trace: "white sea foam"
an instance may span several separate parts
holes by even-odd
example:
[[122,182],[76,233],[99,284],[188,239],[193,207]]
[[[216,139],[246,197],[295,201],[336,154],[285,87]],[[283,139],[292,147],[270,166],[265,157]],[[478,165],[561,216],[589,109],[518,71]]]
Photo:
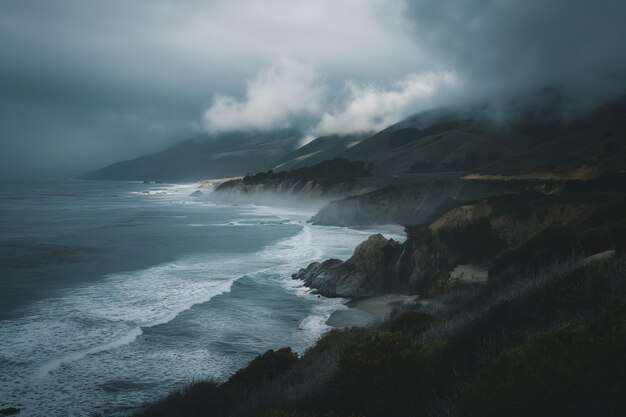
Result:
[[126,334],[113,341],[106,343],[81,351],[74,352],[62,357],[50,360],[44,363],[40,366],[35,374],[36,378],[44,378],[65,363],[76,361],[84,358],[89,355],[117,348],[133,342],[136,338],[142,334],[141,327],[135,327]]
[[[189,259],[175,263],[161,265],[144,270],[113,274],[101,282],[73,289],[60,298],[40,301],[28,309],[31,313],[19,319],[3,321],[0,327],[0,351],[4,357],[16,362],[31,362],[40,363],[37,375],[45,375],[63,363],[83,358],[88,355],[129,343],[141,334],[141,327],[149,327],[170,321],[181,312],[196,304],[208,301],[214,296],[228,291],[233,281],[241,274],[241,260],[237,257],[220,257],[219,261],[200,261],[196,259]],[[207,271],[212,271],[212,277],[207,279]]]
[[331,328],[326,323],[326,322],[333,312],[340,310],[348,309],[345,304],[347,300],[338,298],[333,299],[325,299],[320,304],[315,307],[310,315],[306,317],[300,322],[299,327],[300,329],[311,332],[316,338],[323,334],[323,333]]

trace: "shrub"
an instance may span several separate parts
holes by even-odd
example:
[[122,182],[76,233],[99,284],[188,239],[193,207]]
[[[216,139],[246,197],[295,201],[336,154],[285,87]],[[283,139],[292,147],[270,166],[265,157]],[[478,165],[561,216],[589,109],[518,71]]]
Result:
[[397,332],[385,332],[377,334],[373,333],[362,343],[348,346],[340,358],[337,374],[331,388],[335,393],[335,399],[331,403],[336,411],[343,415],[357,414],[367,416],[413,416],[429,397],[429,391],[425,388],[429,380],[430,351],[422,345],[413,342],[407,336]]
[[384,329],[390,332],[399,332],[408,335],[415,335],[423,332],[439,320],[434,316],[417,311],[408,311],[400,314],[396,316],[392,316],[384,326]]
[[135,417],[170,417],[195,416],[199,417],[206,416],[218,417],[222,415],[219,410],[222,410],[222,404],[219,387],[217,383],[210,381],[202,381],[190,385],[186,388],[172,393],[163,399],[152,404],[135,415]]
[[481,218],[464,227],[457,227],[450,229],[443,229],[439,232],[440,238],[446,242],[451,249],[461,258],[467,258],[471,260],[480,261],[487,259],[495,255],[506,247],[506,242],[496,235],[491,226],[487,218]]
[[272,379],[281,374],[295,364],[298,358],[298,354],[292,351],[290,347],[275,350],[269,350],[253,359],[248,366],[239,370],[225,383],[225,387],[235,386],[244,387],[253,387]]
[[492,369],[486,371],[465,387],[459,409],[460,416],[479,416],[483,417],[498,416],[522,417],[535,416],[557,417],[594,416],[617,416],[626,414],[626,387],[623,382],[626,375],[626,355],[623,350],[626,345],[626,327],[624,307],[613,308],[590,325],[572,324],[534,336],[528,343],[503,355]]

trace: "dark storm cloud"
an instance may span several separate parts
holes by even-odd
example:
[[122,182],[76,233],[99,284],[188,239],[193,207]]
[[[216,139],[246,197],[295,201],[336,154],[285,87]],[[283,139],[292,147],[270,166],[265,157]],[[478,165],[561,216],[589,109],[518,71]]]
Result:
[[[291,114],[288,109],[311,113],[311,108],[291,104],[289,90],[278,87],[292,83],[301,96],[309,97],[319,110],[318,123],[308,129],[312,136],[326,134],[380,129],[416,112],[441,105],[486,104],[484,115],[500,122],[513,121],[520,112],[548,101],[561,100],[561,116],[570,117],[616,95],[626,93],[626,55],[623,44],[626,38],[626,1],[619,0],[407,0],[397,25],[409,33],[413,40],[412,49],[406,53],[415,56],[415,64],[402,77],[390,78],[386,70],[381,71],[387,78],[385,83],[348,81],[343,88],[327,88],[331,96],[320,94],[323,77],[313,78],[304,70],[302,77],[275,66],[261,71],[255,78],[248,79],[245,98],[218,95],[204,116],[208,127],[215,130],[231,128],[239,124],[259,128],[285,123]],[[282,113],[266,111],[267,103],[278,103],[271,109],[284,108]],[[394,67],[396,62],[386,61],[388,67]],[[267,77],[268,73],[280,76]]]
[[[416,64],[416,59],[404,52],[413,46],[407,34],[392,24],[398,17],[399,8],[381,7],[382,1],[324,0],[308,4],[283,0],[264,2],[245,0],[224,1],[172,0],[103,1],[95,0],[2,0],[0,7],[0,175],[29,172],[37,174],[46,172],[71,173],[152,151],[204,130],[202,115],[217,92],[241,98],[245,91],[244,80],[253,78],[259,70],[285,58],[311,65],[328,76],[329,81],[350,78],[380,82],[401,76]],[[386,68],[389,61],[397,62],[393,68]],[[367,53],[357,45],[369,45]]]
[[620,0],[417,0],[407,2],[407,16],[412,22],[413,36],[424,54],[431,57],[436,65],[455,72],[464,91],[472,97],[478,96],[505,97],[509,94],[519,94],[547,87],[561,88],[573,107],[593,105],[602,100],[625,92],[626,80],[626,56],[624,45],[626,38],[626,2]]
[[220,131],[239,127],[270,129],[305,120],[310,134],[375,129],[428,107],[485,98],[499,98],[548,86],[562,87],[573,105],[592,104],[624,90],[624,27],[626,2],[619,0],[516,0],[320,0],[313,2],[237,0],[223,1],[175,0],[4,0],[0,2],[0,174],[71,174],[118,160],[137,156],[203,131]]

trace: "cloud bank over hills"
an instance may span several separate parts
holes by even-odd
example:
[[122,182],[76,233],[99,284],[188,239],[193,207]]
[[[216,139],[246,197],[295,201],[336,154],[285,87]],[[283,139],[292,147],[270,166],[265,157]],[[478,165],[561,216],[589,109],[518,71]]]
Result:
[[204,116],[207,128],[211,132],[235,131],[245,129],[269,130],[287,127],[294,118],[303,117],[319,114],[323,108],[323,101],[326,95],[326,87],[321,83],[318,75],[312,66],[303,64],[289,59],[280,59],[276,64],[260,72],[254,79],[247,81],[246,86],[245,98],[241,101],[234,97],[217,93],[214,98],[212,106],[206,111]]
[[313,136],[318,136],[380,130],[420,110],[439,104],[432,96],[441,96],[443,91],[452,91],[456,81],[451,73],[434,73],[412,74],[386,88],[370,84],[362,84],[347,80],[339,92],[332,90],[322,75],[311,66],[288,59],[280,59],[276,64],[262,71],[246,83],[246,92],[243,100],[220,94],[215,95],[211,106],[204,115],[207,130],[211,133],[245,130],[270,130],[298,126]]

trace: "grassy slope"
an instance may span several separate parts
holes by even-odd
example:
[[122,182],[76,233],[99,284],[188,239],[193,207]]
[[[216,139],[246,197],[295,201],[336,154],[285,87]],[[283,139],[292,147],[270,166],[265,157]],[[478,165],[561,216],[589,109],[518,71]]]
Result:
[[310,166],[328,160],[334,159],[351,146],[363,139],[364,135],[357,134],[351,135],[333,135],[317,138],[305,145],[295,150],[279,160],[274,162],[271,168],[274,171],[283,171]]
[[532,171],[565,171],[577,168],[582,164],[599,165],[602,171],[618,171],[626,169],[626,110],[626,97],[621,97],[600,107],[590,114],[580,117],[568,126],[554,132],[552,136],[536,145],[506,157],[495,163],[484,168],[481,172],[493,174],[519,174]]
[[184,141],[165,150],[128,161],[119,162],[86,174],[83,178],[90,179],[123,180],[153,180],[184,181],[235,176],[264,169],[277,159],[292,151],[301,135],[298,131],[286,130],[266,133],[246,133],[238,132],[221,134],[216,137],[204,136]]
[[[489,122],[464,119],[462,115],[442,110],[417,115],[389,127],[345,151],[341,156],[353,160],[362,160],[373,163],[375,174],[386,175],[419,172],[469,171],[491,174],[513,175],[537,171],[565,171],[577,168],[583,164],[599,166],[602,171],[617,171],[626,169],[626,123],[623,116],[626,112],[626,97],[620,97],[566,123],[558,119],[558,112],[543,118],[539,115],[529,116],[527,120],[506,126],[496,126]],[[437,113],[438,117],[427,117]]]

